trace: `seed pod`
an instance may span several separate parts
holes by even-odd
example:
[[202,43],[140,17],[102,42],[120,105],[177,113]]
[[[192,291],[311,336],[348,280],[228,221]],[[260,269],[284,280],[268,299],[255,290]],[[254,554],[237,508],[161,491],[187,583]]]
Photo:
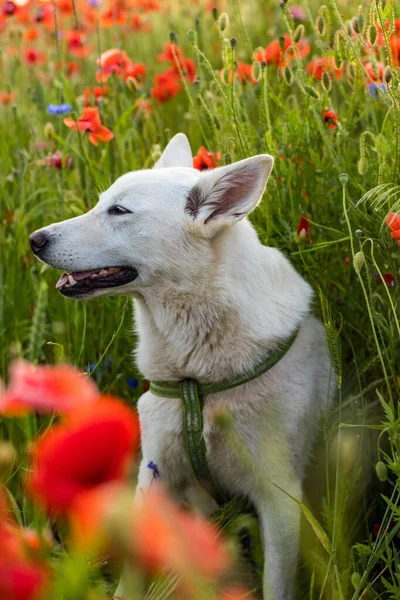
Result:
[[389,84],[392,79],[392,72],[390,66],[387,66],[384,71],[383,75],[383,79],[387,85],[388,84]]
[[222,12],[218,20],[219,27],[221,31],[224,31],[229,25],[229,18],[226,12],[223,13]]
[[304,25],[298,25],[295,30],[293,36],[293,40],[296,45],[298,41],[299,42],[304,35]]
[[358,171],[360,175],[365,175],[366,171],[367,172],[369,165],[367,158],[364,156],[363,156],[359,159],[358,164]]
[[319,35],[322,37],[326,34],[326,22],[323,16],[319,15],[316,20],[316,29]]
[[218,16],[218,9],[215,7],[213,7],[212,10],[212,16],[215,22],[216,20],[217,22]]
[[359,25],[358,23],[358,19],[357,17],[353,17],[351,20],[351,26],[356,33],[360,33]]
[[312,87],[305,85],[307,86],[304,86],[305,91],[312,97],[315,99],[318,99],[319,97],[319,95],[316,90],[315,91]]
[[328,73],[329,72],[324,71],[322,76],[321,83],[324,90],[329,93],[331,90],[332,85],[331,84],[331,79]]
[[367,38],[370,44],[373,45],[375,44],[377,37],[377,29],[375,25],[373,24],[368,28],[367,33]]
[[363,252],[361,251],[360,251],[355,254],[354,258],[353,263],[354,268],[357,274],[361,274],[360,273],[365,263],[365,257]]
[[353,587],[356,591],[359,587],[361,582],[361,577],[358,572],[353,572],[352,576],[351,577],[351,582],[353,586]]
[[128,77],[126,80],[126,85],[129,90],[130,91],[134,93],[137,89],[137,84],[136,80],[132,77]]
[[225,153],[224,157],[225,165],[231,164],[232,162],[232,158],[230,153]]
[[189,30],[187,33],[187,37],[188,39],[191,43],[195,43],[196,39],[196,32],[193,30]]
[[51,139],[55,133],[55,131],[54,127],[52,123],[49,122],[45,124],[44,129],[44,137],[47,139]]
[[348,175],[345,173],[343,173],[339,175],[339,180],[342,186],[346,186],[348,182]]
[[285,39],[282,35],[280,38],[279,36],[279,45],[281,50],[283,50],[285,45]]
[[230,40],[230,44],[232,49],[235,49],[237,46],[237,39],[233,37]]
[[170,32],[169,36],[170,38],[170,42],[172,43],[176,43],[176,44],[178,43],[178,39],[176,33],[174,32]]
[[382,482],[386,481],[387,477],[387,467],[385,463],[381,461],[377,462],[377,463],[375,468],[378,479]]
[[335,68],[339,70],[342,67],[343,63],[342,59],[339,56],[335,55],[334,56],[334,64]]
[[283,71],[283,76],[284,82],[288,85],[292,85],[294,78],[293,72],[291,68],[287,66],[286,66]]
[[357,25],[360,33],[363,31],[364,27],[364,15],[361,13],[360,13],[357,18]]

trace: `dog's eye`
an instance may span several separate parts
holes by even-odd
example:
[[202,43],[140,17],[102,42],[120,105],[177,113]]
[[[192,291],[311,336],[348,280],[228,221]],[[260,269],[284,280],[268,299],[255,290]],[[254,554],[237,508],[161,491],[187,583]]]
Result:
[[124,207],[117,205],[115,205],[111,207],[107,211],[109,215],[119,215],[128,214],[132,212]]

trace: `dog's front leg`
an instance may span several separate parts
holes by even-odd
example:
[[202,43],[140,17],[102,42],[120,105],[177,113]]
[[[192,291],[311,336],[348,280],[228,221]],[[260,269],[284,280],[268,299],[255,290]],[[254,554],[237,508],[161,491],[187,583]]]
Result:
[[[291,600],[293,596],[298,555],[301,512],[297,503],[273,485],[268,485],[268,488],[256,504],[259,517],[265,557],[264,562],[264,571],[263,594],[264,600]],[[301,482],[295,479],[288,484],[279,483],[279,486],[296,499],[301,501]]]

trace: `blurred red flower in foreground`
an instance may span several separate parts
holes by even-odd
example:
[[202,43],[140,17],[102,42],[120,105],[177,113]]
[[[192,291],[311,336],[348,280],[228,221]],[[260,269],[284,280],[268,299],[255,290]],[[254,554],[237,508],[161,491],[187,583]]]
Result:
[[207,151],[205,147],[201,146],[198,151],[197,155],[193,159],[193,168],[197,169],[201,171],[216,168],[217,166],[216,160],[217,161],[221,159],[219,152],[212,153]]
[[97,63],[100,68],[96,73],[96,79],[99,83],[107,81],[112,74],[122,77],[125,81],[129,77],[134,78],[138,83],[144,80],[146,73],[146,66],[142,63],[134,64],[128,56],[125,51],[115,48],[113,48],[102,53],[100,57],[97,59]]
[[139,428],[137,416],[131,409],[115,399],[106,396],[100,398],[95,408],[88,406],[69,416],[68,422],[64,425],[53,427],[33,447],[32,473],[28,481],[29,490],[34,497],[45,505],[49,511],[64,514],[69,513],[76,498],[81,494],[109,482],[121,481],[127,476],[129,466],[135,455],[139,439]]
[[64,118],[64,124],[68,127],[74,130],[85,131],[89,131],[89,140],[93,145],[97,146],[99,140],[104,142],[109,141],[114,138],[114,133],[102,125],[98,109],[99,108],[87,107],[83,109],[83,114],[76,123],[71,117]]
[[393,239],[397,239],[397,242],[400,247],[400,213],[398,214],[391,212],[386,219],[386,223],[392,232],[390,234]]
[[10,368],[10,383],[6,392],[0,393],[0,413],[10,416],[25,414],[33,409],[42,412],[52,412],[69,413],[96,402],[99,396],[95,384],[88,378],[72,367],[67,365],[57,366],[36,366],[24,361],[17,361]]
[[329,128],[334,129],[338,128],[337,127],[338,116],[337,115],[333,110],[329,109],[325,109],[323,117],[324,122],[328,124]]

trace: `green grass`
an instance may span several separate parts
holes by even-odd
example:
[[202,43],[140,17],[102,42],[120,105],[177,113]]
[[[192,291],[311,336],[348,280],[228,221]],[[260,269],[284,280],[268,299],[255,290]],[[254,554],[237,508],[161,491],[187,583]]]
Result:
[[[266,151],[276,157],[274,170],[261,205],[251,217],[263,243],[282,249],[315,290],[315,310],[325,324],[333,362],[341,385],[339,403],[325,425],[308,480],[308,501],[313,514],[304,530],[298,590],[298,599],[400,598],[400,566],[398,558],[400,447],[399,402],[399,306],[400,250],[384,222],[389,211],[400,211],[400,71],[384,46],[379,49],[380,59],[393,68],[389,87],[371,92],[362,64],[376,59],[364,49],[371,25],[393,19],[395,3],[363,2],[359,11],[353,3],[305,3],[304,37],[310,41],[311,55],[290,61],[285,70],[256,64],[252,70],[258,81],[241,83],[226,76],[236,61],[252,63],[252,51],[289,32],[298,36],[298,24],[289,17],[290,3],[230,1],[225,9],[230,18],[226,30],[202,4],[166,3],[174,6],[144,15],[153,29],[137,32],[116,24],[109,29],[94,26],[86,33],[92,50],[86,58],[73,59],[81,65],[80,74],[69,77],[56,64],[69,58],[64,42],[39,23],[39,39],[28,44],[47,53],[44,65],[26,66],[23,56],[25,26],[10,19],[0,37],[1,62],[0,89],[15,92],[15,101],[0,107],[0,374],[6,381],[9,363],[19,357],[42,363],[70,362],[83,370],[91,370],[101,390],[118,395],[134,404],[142,387],[131,389],[127,379],[140,377],[130,357],[134,344],[131,308],[121,297],[80,303],[63,299],[54,288],[58,274],[32,258],[27,235],[39,227],[80,214],[96,203],[99,192],[126,171],[151,166],[171,136],[181,130],[188,135],[194,152],[203,144],[209,151],[221,153],[220,165]],[[48,103],[70,102],[76,115],[82,112],[81,94],[88,85],[95,85],[96,56],[111,47],[121,47],[134,62],[144,62],[148,70],[144,85],[133,91],[115,75],[106,83],[110,91],[99,107],[103,123],[115,133],[114,141],[93,147],[84,136],[65,127],[62,117],[47,114]],[[171,30],[187,56],[196,61],[197,79],[194,83],[184,80],[181,93],[162,105],[150,98],[151,110],[149,117],[135,106],[136,99],[149,99],[154,75],[166,67],[155,59],[169,40]],[[32,417],[18,422],[0,418],[0,437],[13,441],[19,456],[18,464],[5,481],[19,506],[21,520],[28,526],[40,519],[21,490],[26,446],[45,423]],[[306,65],[315,57],[332,57],[343,64],[343,78],[320,82],[307,74]],[[44,158],[57,149],[72,157],[72,165],[60,171],[45,164]],[[296,232],[302,214],[310,215],[311,237],[301,241]],[[323,121],[325,108],[332,108],[339,116],[336,130]],[[375,463],[379,460],[387,465],[388,475],[383,483],[375,476]],[[74,18],[58,15],[62,28],[72,29]],[[348,23],[355,16],[359,33],[348,34]],[[45,139],[45,123],[53,123],[53,138]],[[326,23],[320,36],[316,20],[318,13]],[[381,281],[382,275],[392,274],[393,286]],[[78,9],[78,24],[83,25],[86,13]],[[316,529],[327,543],[326,548],[315,536]],[[372,532],[376,523],[381,524],[378,537]]]

